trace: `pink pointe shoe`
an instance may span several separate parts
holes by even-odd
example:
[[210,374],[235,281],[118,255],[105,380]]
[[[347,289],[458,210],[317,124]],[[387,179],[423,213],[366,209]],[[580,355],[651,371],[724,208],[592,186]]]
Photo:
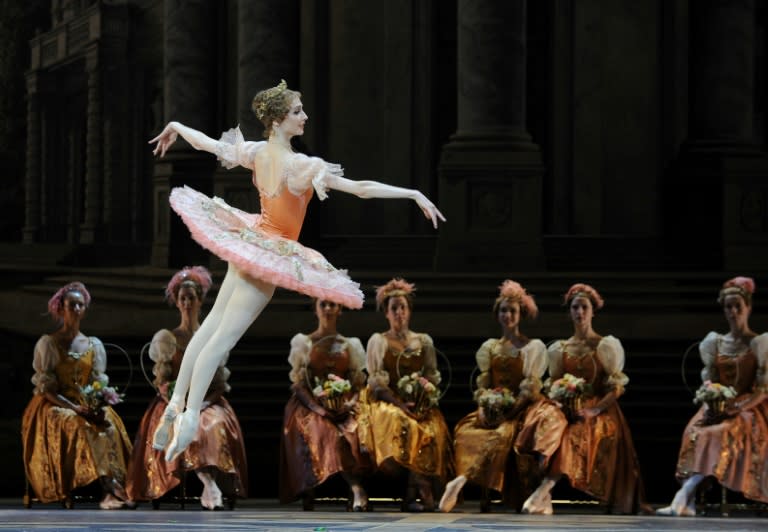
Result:
[[155,450],[163,450],[167,446],[174,420],[181,409],[177,405],[172,402],[169,402],[165,409],[160,421],[153,435],[152,446]]
[[166,451],[165,459],[167,463],[175,460],[185,451],[195,438],[199,426],[200,416],[199,411],[186,410],[177,416],[173,424],[173,429],[174,433]]

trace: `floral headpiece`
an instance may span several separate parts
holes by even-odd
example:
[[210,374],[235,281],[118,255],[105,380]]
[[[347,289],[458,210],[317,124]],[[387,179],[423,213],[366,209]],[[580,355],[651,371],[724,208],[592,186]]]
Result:
[[514,281],[507,279],[499,287],[500,292],[497,301],[497,306],[501,301],[506,300],[515,301],[519,302],[521,308],[528,317],[535,318],[538,313],[538,309],[533,298],[522,285]]
[[212,285],[212,280],[210,272],[204,266],[194,266],[190,267],[186,267],[174,274],[167,286],[165,292],[166,299],[171,303],[175,305],[177,295],[181,285],[185,282],[190,282],[194,283],[200,287],[201,299],[203,299]]
[[275,101],[283,97],[283,93],[287,88],[287,84],[283,78],[277,86],[264,90],[259,96],[259,101],[254,103],[253,110],[260,121],[263,119],[268,111],[273,105]]
[[71,292],[80,292],[83,296],[86,308],[90,305],[91,297],[85,286],[82,282],[76,281],[68,284],[59,289],[48,301],[48,311],[54,319],[60,319],[62,314],[61,311],[63,306],[63,302],[67,294]]
[[382,309],[384,303],[388,298],[396,296],[406,296],[408,299],[415,290],[415,285],[406,281],[401,278],[394,278],[384,285],[382,286],[376,287],[376,306],[377,310]]
[[604,304],[604,301],[600,294],[590,285],[581,283],[573,284],[564,297],[564,305],[568,305],[571,300],[577,297],[584,297],[590,300],[596,310],[602,308]]
[[725,282],[719,293],[718,303],[722,304],[724,299],[727,295],[740,295],[747,303],[751,305],[752,294],[754,293],[756,288],[754,280],[751,277],[737,276]]

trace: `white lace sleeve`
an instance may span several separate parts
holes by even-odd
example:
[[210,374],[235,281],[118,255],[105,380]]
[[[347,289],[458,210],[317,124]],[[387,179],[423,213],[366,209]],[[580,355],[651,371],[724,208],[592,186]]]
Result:
[[383,366],[384,358],[388,344],[386,339],[381,333],[374,333],[368,340],[366,351],[367,353],[368,385],[370,389],[389,387],[389,374]]
[[291,366],[291,370],[289,373],[289,378],[292,384],[300,383],[309,385],[306,381],[306,370],[309,360],[309,354],[311,346],[311,341],[309,337],[301,333],[297,333],[291,340],[290,345],[290,352],[288,357],[288,361]]
[[548,367],[548,359],[546,347],[542,341],[538,339],[533,339],[521,350],[523,357],[523,372],[524,378],[520,385],[520,390],[521,394],[533,397],[538,395],[542,386],[542,378]]
[[757,391],[764,393],[768,393],[768,333],[764,333],[755,337],[751,342],[751,347],[756,355],[758,363],[755,386]]
[[441,382],[441,375],[437,367],[437,357],[436,352],[432,338],[428,334],[420,333],[419,338],[422,344],[424,351],[424,363],[422,375],[435,385],[439,385]]
[[701,373],[702,382],[712,380],[713,378],[714,363],[717,355],[718,347],[718,342],[721,335],[711,330],[699,344],[699,351],[703,367]]
[[164,329],[160,329],[153,337],[150,343],[149,350],[149,356],[152,361],[156,363],[166,363],[170,361],[175,353],[177,346],[176,338],[171,331]]
[[223,167],[230,169],[236,166],[241,166],[253,170],[253,161],[257,152],[261,149],[266,146],[266,141],[245,141],[239,126],[224,132],[218,142],[215,150],[215,154]]
[[596,351],[597,357],[607,374],[605,381],[608,388],[619,391],[621,393],[629,381],[628,377],[623,372],[625,361],[625,353],[621,342],[614,336],[609,335],[602,338],[599,343]]
[[564,340],[558,340],[553,342],[552,342],[548,348],[549,367],[548,368],[550,379],[557,379],[562,377],[564,373],[563,366],[563,352]]
[[35,373],[30,380],[35,385],[34,394],[42,394],[48,392],[56,392],[58,389],[58,383],[55,371],[56,364],[59,356],[55,343],[50,335],[42,335],[36,343],[34,350],[33,367]]
[[286,170],[287,176],[286,182],[289,189],[293,194],[298,195],[306,191],[309,186],[313,186],[318,198],[320,201],[327,199],[329,186],[328,180],[334,177],[343,177],[344,173],[342,168],[339,164],[329,163],[317,157],[310,157],[303,154],[295,154],[291,159],[290,164]]
[[479,371],[476,380],[477,390],[486,389],[490,387],[490,370],[493,348],[499,341],[495,339],[487,339],[480,347],[477,351],[475,356],[477,367]]
[[355,389],[358,390],[365,384],[365,378],[366,358],[365,351],[359,338],[353,337],[345,338],[350,358],[350,381]]

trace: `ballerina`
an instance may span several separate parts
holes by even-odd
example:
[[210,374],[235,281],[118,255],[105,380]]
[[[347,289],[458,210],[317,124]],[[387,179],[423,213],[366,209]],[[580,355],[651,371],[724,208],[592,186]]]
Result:
[[180,135],[193,147],[216,155],[226,168],[242,166],[251,170],[253,184],[259,191],[261,214],[250,214],[230,206],[219,198],[210,198],[187,186],[174,188],[170,197],[171,206],[182,218],[197,242],[228,263],[228,268],[213,307],[187,348],[179,372],[175,389],[153,438],[153,447],[166,450],[166,460],[172,460],[190,444],[198,428],[200,407],[214,373],[229,352],[270,301],[276,286],[294,290],[319,299],[334,301],[350,308],[362,308],[363,294],[345,271],[334,268],[320,253],[296,242],[313,190],[323,201],[330,188],[365,198],[401,198],[414,200],[435,228],[445,218],[432,202],[419,191],[371,181],[356,181],[345,178],[340,165],[294,152],[290,143],[291,138],[302,134],[307,117],[299,93],[288,88],[283,79],[277,86],[260,91],[253,99],[252,109],[265,128],[266,141],[245,141],[239,128],[228,131],[217,141],[196,130],[172,120],[150,144],[157,143],[152,154],[162,157]]

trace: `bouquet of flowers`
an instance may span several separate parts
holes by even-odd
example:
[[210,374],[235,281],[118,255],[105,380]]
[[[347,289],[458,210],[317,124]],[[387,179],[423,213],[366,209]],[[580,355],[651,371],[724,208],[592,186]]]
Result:
[[497,387],[492,389],[484,389],[477,394],[476,400],[479,406],[483,408],[485,417],[488,424],[492,426],[496,426],[501,423],[505,414],[514,404],[516,399],[509,389],[501,387]]
[[335,412],[341,411],[344,402],[345,396],[352,389],[350,381],[340,377],[330,372],[326,379],[321,381],[318,377],[314,378],[315,382],[315,386],[312,390],[313,394],[325,409]]
[[413,412],[418,415],[422,415],[439,402],[440,390],[430,381],[424,377],[418,372],[414,372],[409,375],[405,375],[398,380],[397,387],[399,393],[403,399],[414,404]]
[[721,415],[725,409],[726,402],[731,399],[735,398],[737,394],[735,389],[731,386],[727,386],[719,383],[706,380],[695,393],[694,403],[706,403],[709,408],[709,415],[713,417]]
[[581,400],[583,395],[591,389],[590,385],[582,378],[566,373],[564,376],[552,382],[548,391],[548,396],[561,404],[566,415],[570,420],[574,420],[578,411],[581,409]]
[[118,392],[117,388],[110,386],[108,376],[104,374],[100,374],[90,383],[85,386],[80,388],[83,404],[88,407],[92,413],[91,417],[93,422],[100,423],[104,421],[104,414],[103,407],[115,405],[123,401],[124,394]]

